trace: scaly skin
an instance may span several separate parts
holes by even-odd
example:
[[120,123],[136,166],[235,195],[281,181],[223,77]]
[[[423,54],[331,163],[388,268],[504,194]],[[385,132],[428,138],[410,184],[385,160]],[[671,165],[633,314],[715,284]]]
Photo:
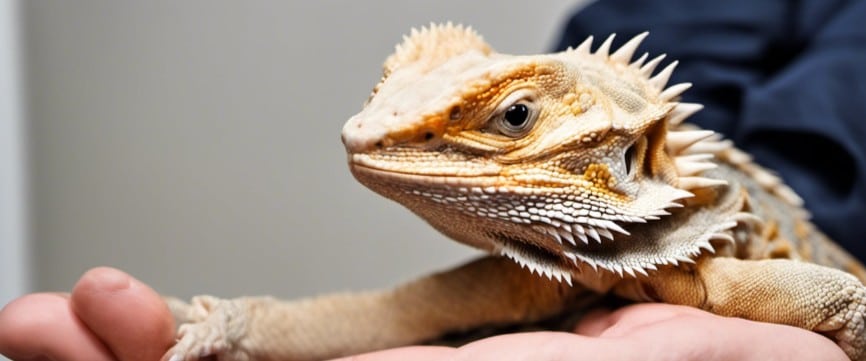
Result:
[[384,75],[362,111],[347,122],[342,132],[352,174],[367,187],[406,206],[452,239],[488,251],[494,255],[390,290],[284,302],[268,298],[219,299],[211,297],[194,298],[192,306],[171,300],[175,313],[182,322],[180,342],[165,357],[188,360],[218,354],[221,360],[317,359],[431,340],[447,332],[494,324],[531,322],[560,313],[588,292],[611,292],[636,301],[654,301],[694,306],[719,314],[801,327],[828,335],[854,360],[866,360],[864,268],[812,226],[795,193],[720,136],[682,122],[701,106],[676,101],[689,84],[666,85],[675,63],[652,75],[663,58],[630,60],[644,33],[610,54],[612,36],[591,53],[591,38],[575,49],[555,54],[516,56],[497,54],[470,29],[448,24],[413,32],[385,62]]

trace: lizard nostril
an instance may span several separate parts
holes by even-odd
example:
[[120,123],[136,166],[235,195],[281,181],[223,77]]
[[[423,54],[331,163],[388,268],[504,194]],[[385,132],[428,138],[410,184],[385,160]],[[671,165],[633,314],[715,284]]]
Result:
[[429,131],[424,134],[424,139],[428,141],[434,138],[435,134],[432,132]]
[[460,106],[455,105],[450,109],[449,114],[449,120],[454,121],[459,120],[461,117],[461,110]]
[[381,140],[379,141],[377,141],[374,145],[375,147],[380,149],[383,148],[384,144]]

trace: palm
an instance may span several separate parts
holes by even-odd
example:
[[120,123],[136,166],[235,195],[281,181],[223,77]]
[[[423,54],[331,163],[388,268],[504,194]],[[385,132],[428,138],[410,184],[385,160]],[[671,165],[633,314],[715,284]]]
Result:
[[[356,360],[444,359],[461,360],[491,359],[502,360],[658,360],[771,360],[848,360],[844,353],[829,339],[811,332],[788,326],[756,322],[735,318],[725,318],[689,307],[661,304],[642,304],[626,307],[613,313],[599,312],[590,315],[577,328],[577,334],[545,332],[505,335],[479,341],[457,349],[427,348],[409,348],[392,350],[364,355]],[[437,358],[426,357],[435,353]]]

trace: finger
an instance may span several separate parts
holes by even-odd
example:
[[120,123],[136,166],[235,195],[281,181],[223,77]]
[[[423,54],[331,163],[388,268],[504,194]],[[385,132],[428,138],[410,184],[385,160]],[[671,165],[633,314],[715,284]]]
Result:
[[113,360],[112,354],[72,311],[69,304],[68,296],[60,294],[41,293],[28,295],[13,301],[0,310],[0,353],[14,360],[30,360],[109,361]]
[[154,290],[123,272],[110,268],[96,268],[87,272],[74,287],[71,297],[72,310],[106,345],[120,361],[148,361],[157,360],[172,345],[174,338],[174,322],[168,307]]
[[412,346],[386,350],[347,357],[334,360],[335,361],[401,361],[405,360],[422,361],[435,361],[449,359],[456,350],[450,347],[438,346]]
[[596,337],[598,336],[613,324],[613,320],[610,316],[612,312],[607,309],[597,309],[591,311],[585,315],[575,327],[574,332],[580,335],[592,337]]

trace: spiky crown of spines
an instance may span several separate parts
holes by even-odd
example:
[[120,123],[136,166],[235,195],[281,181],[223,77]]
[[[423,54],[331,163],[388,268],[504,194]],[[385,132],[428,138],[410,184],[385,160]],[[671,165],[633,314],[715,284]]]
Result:
[[[699,176],[703,171],[717,167],[713,159],[716,152],[726,149],[726,143],[719,143],[717,134],[708,130],[692,130],[681,126],[684,120],[703,108],[700,104],[678,102],[679,95],[691,87],[691,83],[680,83],[668,86],[668,82],[678,62],[673,61],[653,76],[655,71],[665,58],[664,54],[647,61],[648,53],[635,60],[631,60],[637,48],[649,33],[645,32],[632,38],[611,54],[611,47],[615,35],[610,35],[595,51],[591,51],[593,36],[589,37],[575,48],[566,50],[578,56],[586,56],[609,65],[623,68],[625,73],[646,84],[655,99],[647,99],[663,105],[673,105],[664,120],[667,128],[665,143],[667,152],[676,168],[677,182],[676,186],[685,194],[677,198],[687,198],[694,195],[688,190],[726,184],[724,180]],[[711,239],[732,240],[727,231],[738,223],[732,219],[712,226],[681,253],[655,257],[655,260],[634,264],[601,261],[578,253],[562,252],[576,265],[585,264],[597,271],[601,269],[623,276],[627,274],[633,277],[639,274],[645,275],[659,266],[691,263],[703,251],[714,252]],[[599,235],[612,239],[611,230],[628,235],[621,227],[607,228],[600,223],[582,227],[580,232],[562,227],[542,226],[538,229],[549,234],[562,243],[566,240],[574,246],[576,237],[587,244],[589,237],[601,242]],[[523,253],[516,249],[503,249],[502,253],[532,271],[552,279],[570,281],[565,271],[532,259],[532,255]],[[671,202],[666,208],[682,206]],[[660,215],[669,213],[660,210]]]
[[[659,101],[675,104],[664,120],[668,128],[665,141],[668,154],[672,157],[678,176],[678,187],[684,191],[727,184],[725,180],[698,176],[701,172],[717,167],[714,158],[727,162],[741,170],[770,192],[792,205],[801,206],[802,200],[774,174],[754,163],[748,154],[734,147],[732,143],[713,131],[699,129],[682,122],[702,108],[701,104],[678,102],[678,96],[690,87],[691,83],[681,83],[666,87],[672,73],[679,62],[672,62],[656,74],[651,75],[665,57],[664,53],[647,62],[648,54],[644,54],[635,61],[630,61],[636,49],[648,33],[644,32],[634,37],[612,54],[610,50],[614,35],[610,35],[594,53],[590,50],[593,38],[589,37],[576,48],[566,50],[595,58],[609,64],[627,67],[637,79],[643,79],[657,94]],[[600,268],[622,276],[627,274],[633,277],[638,273],[647,276],[647,271],[656,270],[657,266],[670,265],[676,266],[680,263],[692,263],[702,250],[714,252],[711,240],[734,241],[728,231],[740,222],[761,222],[748,212],[738,212],[726,221],[711,226],[698,241],[694,242],[694,247],[683,254],[636,266],[602,262],[574,253],[564,253],[572,262],[585,264],[596,270]],[[555,271],[536,264],[535,270],[549,278],[566,279]],[[529,263],[527,259],[513,258],[522,264]]]
[[716,167],[713,157],[730,163],[748,175],[764,188],[794,206],[801,207],[803,200],[777,176],[770,171],[754,163],[751,156],[733,146],[731,142],[713,131],[683,125],[684,120],[703,108],[702,104],[682,102],[677,102],[679,95],[691,87],[691,83],[680,83],[665,87],[679,61],[673,61],[655,75],[651,75],[666,56],[662,54],[646,62],[649,53],[645,53],[636,60],[630,61],[643,40],[649,35],[646,31],[635,36],[611,54],[610,50],[615,34],[611,34],[593,54],[590,50],[594,37],[589,37],[577,47],[569,50],[587,55],[592,55],[610,63],[628,67],[657,92],[660,101],[676,103],[674,107],[665,120],[669,129],[666,138],[666,145],[668,152],[674,160],[678,175],[678,187],[687,190],[725,184],[724,180],[696,176],[702,172]]
[[657,98],[658,102],[673,103],[674,107],[665,118],[668,128],[666,139],[666,147],[674,162],[678,176],[678,187],[686,190],[725,184],[724,180],[697,176],[703,171],[716,167],[712,153],[694,151],[693,147],[705,140],[709,140],[716,133],[708,130],[676,130],[685,119],[702,109],[702,105],[694,103],[678,102],[679,96],[693,85],[687,82],[667,85],[679,61],[673,61],[658,72],[652,75],[665,58],[667,54],[661,54],[647,61],[649,55],[645,53],[634,61],[632,59],[637,49],[649,33],[643,32],[633,37],[611,54],[611,47],[616,34],[609,35],[593,53],[591,49],[594,36],[589,36],[575,48],[569,48],[566,52],[573,52],[579,55],[593,57],[610,65],[624,67],[632,76],[645,82]]
[[395,69],[405,64],[423,64],[428,68],[432,68],[457,55],[473,50],[478,51],[485,55],[492,53],[493,49],[484,41],[482,36],[469,26],[457,25],[448,22],[444,24],[432,23],[428,26],[418,29],[412,28],[409,34],[403,36],[402,42],[395,46],[395,52],[385,60],[383,72],[386,77]]

